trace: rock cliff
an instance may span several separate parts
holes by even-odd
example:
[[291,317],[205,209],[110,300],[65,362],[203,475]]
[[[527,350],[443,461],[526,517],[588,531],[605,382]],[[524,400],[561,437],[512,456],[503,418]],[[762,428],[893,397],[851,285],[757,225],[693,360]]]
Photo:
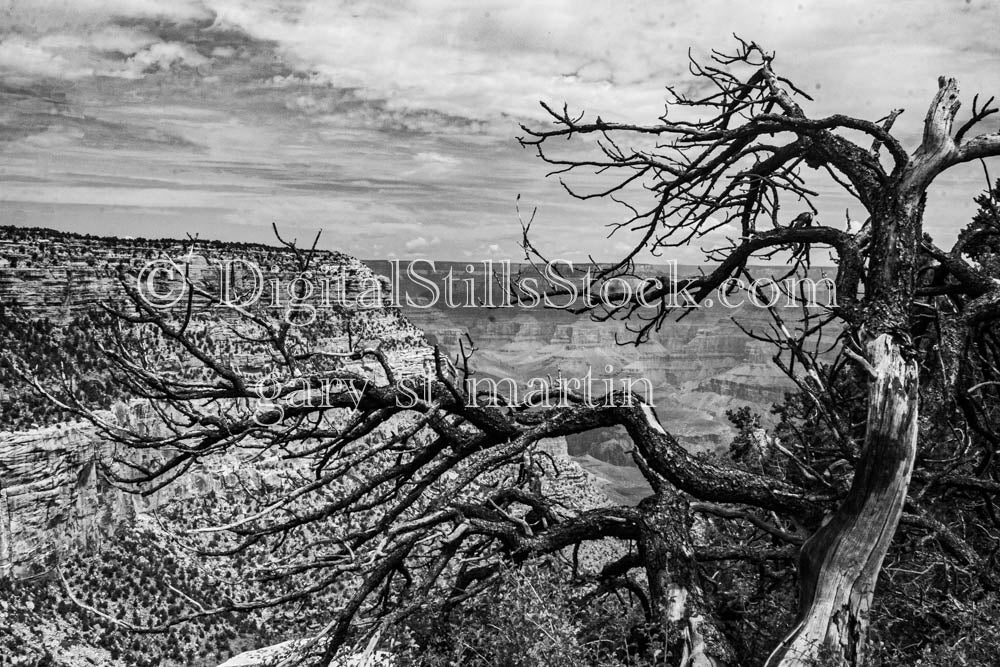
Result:
[[130,521],[135,514],[131,498],[108,484],[99,472],[101,459],[107,457],[107,443],[98,438],[92,425],[70,422],[26,432],[0,432],[0,570],[0,574],[25,574],[35,564],[42,563],[59,548],[94,547],[119,523]]
[[[97,548],[114,530],[130,525],[137,513],[148,512],[176,498],[206,496],[235,480],[250,484],[262,476],[276,474],[266,461],[248,468],[235,458],[207,461],[179,481],[146,498],[121,491],[107,481],[101,469],[111,458],[111,444],[101,438],[94,426],[83,422],[65,422],[19,431],[0,431],[0,574],[24,575],[42,568],[59,551]],[[0,228],[0,256],[7,264],[0,267],[0,304],[18,303],[31,317],[65,321],[121,291],[114,269],[119,262],[133,266],[160,256],[180,257],[191,254],[191,245],[185,242],[107,239],[35,230]],[[383,306],[343,312],[331,307],[329,325],[318,342],[322,350],[339,351],[347,348],[349,335],[344,330],[345,317],[350,317],[350,336],[356,345],[368,339],[386,344],[388,361],[398,375],[431,373],[433,353],[420,332],[396,310]],[[607,502],[595,478],[569,459],[564,439],[545,447],[556,461],[560,476],[556,490],[569,498],[587,498],[588,504]],[[343,280],[346,302],[354,303],[363,288],[379,281],[365,264],[339,253],[321,252],[317,264],[327,267],[327,275]],[[207,242],[198,249],[202,268],[208,264],[203,258],[239,257],[265,267],[288,264],[290,252],[264,246],[238,246]],[[197,323],[220,352],[239,365],[251,367],[260,362],[253,350],[240,349],[225,326],[210,319]],[[127,408],[117,405],[116,418],[147,429],[156,423],[138,402]],[[5,377],[1,386],[14,401],[22,390]],[[376,376],[381,370],[367,360],[360,367]]]

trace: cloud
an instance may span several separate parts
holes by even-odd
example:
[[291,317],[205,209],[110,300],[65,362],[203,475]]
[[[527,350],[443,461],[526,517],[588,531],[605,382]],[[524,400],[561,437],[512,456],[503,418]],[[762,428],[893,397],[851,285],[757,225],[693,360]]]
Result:
[[4,29],[12,32],[41,34],[59,30],[85,31],[96,26],[102,26],[117,18],[130,19],[158,19],[180,22],[211,18],[212,13],[201,0],[173,0],[166,2],[159,0],[32,0],[28,2],[16,1],[0,5],[5,18]]
[[[8,78],[53,77],[74,80],[90,76],[136,77],[178,66],[196,67],[206,59],[235,57],[238,50],[229,44],[211,46],[212,37],[235,31],[270,49],[291,69],[280,76],[319,93],[292,92],[287,107],[329,123],[391,131],[480,133],[492,129],[510,134],[516,119],[541,119],[538,100],[561,102],[624,120],[649,122],[662,112],[663,85],[688,83],[687,48],[704,57],[712,48],[729,48],[733,30],[779,52],[778,66],[812,91],[823,85],[817,106],[878,118],[894,106],[921,107],[927,103],[940,68],[973,69],[969,84],[978,89],[991,81],[991,63],[1000,49],[980,26],[1000,19],[1000,8],[980,1],[945,7],[937,0],[913,0],[902,11],[897,4],[825,0],[804,5],[731,3],[720,0],[678,0],[668,9],[656,3],[627,2],[611,12],[606,3],[556,0],[528,5],[514,0],[483,0],[472,5],[462,0],[414,0],[406,3],[360,2],[353,0],[184,0],[168,3],[151,0],[42,0],[13,4],[6,17],[0,71]],[[157,22],[154,42],[134,26]],[[349,100],[327,94],[328,90],[351,91]]]
[[428,241],[423,235],[409,240],[405,244],[405,248],[410,251],[427,249],[428,247],[437,245],[441,242],[439,237],[435,237]]
[[[301,71],[308,71],[337,87],[356,88],[363,97],[385,101],[388,110],[411,109],[432,110],[444,115],[497,121],[506,116],[536,116],[539,98],[576,91],[576,99],[618,101],[615,106],[631,105],[639,94],[658,107],[660,92],[633,86],[648,79],[648,67],[657,50],[656,42],[645,45],[646,55],[637,54],[631,38],[612,43],[611,38],[602,36],[609,22],[602,19],[600,6],[556,1],[524,11],[523,5],[506,2],[478,2],[474,8],[464,3],[426,0],[404,4],[337,2],[303,2],[284,10],[233,0],[213,2],[217,26],[234,26],[262,40],[274,41],[287,61]],[[607,49],[603,62],[594,62],[593,50]]]
[[679,0],[668,8],[656,3],[625,3],[611,12],[606,3],[556,0],[528,5],[517,1],[487,0],[470,5],[462,0],[417,0],[405,3],[310,0],[287,5],[250,3],[245,0],[212,0],[217,26],[232,26],[276,44],[282,57],[296,69],[338,87],[355,89],[359,97],[383,101],[386,110],[421,109],[452,116],[502,123],[505,118],[539,118],[538,100],[561,101],[627,120],[648,121],[662,113],[663,85],[686,83],[687,48],[704,57],[712,48],[731,48],[733,30],[779,52],[779,67],[810,87],[825,86],[840,109],[880,117],[903,97],[919,96],[921,107],[933,93],[938,67],[960,64],[974,67],[977,79],[988,77],[990,57],[998,54],[998,46],[978,28],[986,21],[1000,19],[1000,9],[979,3],[945,7],[935,0],[915,0],[902,9],[895,3],[821,1],[796,7],[781,3],[736,3],[717,0]]
[[40,78],[50,78],[71,80],[92,76],[95,71],[93,67],[70,59],[53,50],[46,48],[40,44],[13,35],[0,42],[0,75],[8,81],[21,82],[30,82]]
[[450,115],[428,109],[403,109],[389,108],[384,100],[369,99],[359,96],[356,90],[336,88],[314,77],[291,76],[274,78],[270,84],[278,89],[288,91],[284,101],[285,108],[302,114],[331,127],[344,127],[391,132],[477,135],[487,130],[487,125],[478,119]]
[[[777,67],[817,97],[806,110],[817,117],[838,111],[875,119],[897,106],[909,109],[895,124],[909,149],[918,138],[918,125],[942,72],[962,79],[966,109],[974,91],[993,92],[999,46],[987,26],[1000,20],[997,3],[916,0],[906,3],[819,0],[807,3],[737,3],[715,0],[603,3],[583,0],[507,1],[412,0],[407,2],[312,0],[0,0],[0,132],[8,175],[37,185],[1,195],[36,204],[33,215],[57,217],[71,206],[90,206],[80,224],[100,225],[102,207],[121,204],[161,206],[191,196],[202,207],[215,200],[233,227],[267,227],[276,219],[310,228],[323,223],[344,246],[371,248],[374,241],[401,255],[409,249],[447,256],[496,254],[503,248],[517,257],[515,197],[522,193],[522,213],[540,206],[534,230],[540,249],[569,256],[618,254],[613,244],[629,237],[604,238],[603,223],[621,220],[622,211],[598,201],[579,202],[566,196],[555,179],[543,180],[545,168],[514,143],[518,121],[544,122],[536,102],[545,100],[600,114],[602,118],[651,123],[662,111],[665,83],[696,91],[686,68],[688,46],[697,55],[732,46],[733,30],[778,52]],[[968,211],[957,206],[983,187],[975,165],[942,182],[929,203],[952,221]],[[839,221],[845,207],[860,208],[846,197],[824,191],[819,206]],[[152,188],[118,178],[154,174],[164,185]]]
[[118,72],[127,78],[136,78],[146,73],[170,69],[174,66],[198,67],[208,62],[208,58],[202,56],[192,48],[186,45],[173,42],[159,42],[137,52],[126,61],[126,66]]
[[37,45],[41,48],[53,51],[63,50],[68,51],[79,49],[86,49],[96,52],[111,52],[132,53],[157,41],[157,39],[142,29],[117,25],[103,25],[97,28],[74,33],[61,31],[46,34],[37,40]]
[[143,31],[115,26],[105,26],[97,30],[84,34],[61,32],[51,33],[37,39],[31,39],[18,35],[7,36],[0,44],[0,80],[23,83],[43,79],[54,79],[72,81],[96,76],[131,79],[139,78],[146,74],[170,69],[176,66],[195,68],[210,62],[190,45],[174,42],[163,42]]

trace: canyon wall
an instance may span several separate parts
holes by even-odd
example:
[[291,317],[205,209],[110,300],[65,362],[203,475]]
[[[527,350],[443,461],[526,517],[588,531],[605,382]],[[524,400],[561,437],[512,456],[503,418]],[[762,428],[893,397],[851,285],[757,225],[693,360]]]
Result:
[[[658,413],[674,434],[692,450],[724,448],[734,434],[724,410],[746,404],[763,415],[792,386],[771,362],[767,345],[749,339],[729,320],[733,316],[748,328],[767,327],[767,311],[751,308],[702,310],[666,325],[642,346],[618,345],[624,331],[618,322],[601,323],[560,310],[533,309],[445,308],[439,303],[430,308],[404,307],[402,312],[384,306],[353,314],[351,336],[346,333],[340,311],[331,309],[317,344],[326,351],[343,351],[351,344],[386,341],[391,365],[406,375],[433,372],[432,350],[427,341],[454,355],[468,335],[478,348],[472,363],[479,377],[525,379],[556,374],[577,378],[589,372],[597,380],[630,378],[649,380]],[[210,492],[238,463],[222,461],[144,500],[119,491],[103,479],[98,463],[108,456],[107,446],[89,425],[71,422],[0,434],[0,571],[24,573],[64,546],[88,547],[105,539],[137,512],[148,511],[178,494]],[[237,256],[287,276],[291,254],[280,248],[250,245],[132,239],[106,239],[0,227],[0,304],[18,303],[32,316],[64,321],[121,291],[116,273],[119,266],[135,267],[158,257],[184,258],[208,279],[213,279],[213,259]],[[628,442],[610,430],[593,436],[548,442],[542,447],[556,460],[568,496],[588,497],[588,503],[636,502],[649,491],[627,454]],[[328,277],[343,282],[346,297],[355,298],[364,285],[390,283],[359,261],[339,253],[323,252],[316,258]],[[222,352],[242,367],[256,364],[255,351],[242,349],[228,334],[221,318],[203,323]],[[378,366],[371,360],[362,363],[362,371],[378,375]],[[10,398],[11,386],[4,380],[0,392]]]
[[[177,498],[206,496],[228,485],[279,484],[289,465],[288,461],[264,459],[249,464],[232,455],[202,461],[182,478],[147,497],[121,490],[107,480],[103,470],[117,452],[93,425],[78,420],[13,431],[0,431],[0,575],[24,576],[45,568],[63,549],[93,549],[114,536],[115,531],[130,526],[138,514],[151,512]],[[116,267],[121,264],[133,268],[158,256],[183,257],[191,252],[190,244],[171,241],[104,239],[0,227],[0,304],[20,306],[31,317],[66,323],[96,303],[105,303],[121,290]],[[349,313],[351,332],[347,334],[342,309],[329,308],[315,345],[321,350],[340,353],[348,347],[382,343],[390,366],[398,376],[433,373],[433,351],[417,328],[396,310],[383,305]],[[564,438],[542,444],[556,469],[546,486],[554,496],[592,506],[608,502],[597,479],[570,459]],[[236,256],[266,266],[287,265],[291,253],[277,248],[206,243],[198,250],[203,260],[191,263],[211,280],[210,259]],[[362,289],[380,281],[365,264],[341,254],[325,252],[316,257],[328,277],[342,282],[348,301],[357,298]],[[260,366],[260,351],[241,343],[227,328],[221,314],[192,325],[211,339],[215,351],[242,367]],[[159,420],[141,402],[131,401],[128,408],[118,403],[113,407],[114,419],[139,430],[154,431]],[[6,400],[16,400],[22,388],[9,377],[0,379],[0,392]],[[356,370],[378,379],[382,371],[375,361],[368,359],[356,363]],[[572,329],[564,329],[560,335],[573,337]],[[126,452],[132,461],[138,459],[136,452]],[[177,358],[171,363],[190,363]]]
[[135,513],[134,498],[110,485],[100,472],[100,463],[109,457],[108,445],[97,433],[92,425],[81,422],[69,422],[25,432],[0,432],[0,573],[19,575],[28,574],[34,565],[44,563],[60,548],[92,548],[112,533],[117,525],[130,522]]

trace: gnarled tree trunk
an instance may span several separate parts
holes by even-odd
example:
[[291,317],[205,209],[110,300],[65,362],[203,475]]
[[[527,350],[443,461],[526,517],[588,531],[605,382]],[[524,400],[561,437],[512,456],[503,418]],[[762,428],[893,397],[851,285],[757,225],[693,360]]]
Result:
[[901,516],[916,451],[918,404],[918,382],[916,361],[908,359],[899,341],[889,334],[881,334],[866,346],[874,375],[869,386],[868,428],[862,458],[847,497],[828,522],[811,537],[803,547],[800,558],[800,616],[792,632],[772,654],[767,665],[785,667],[815,665],[820,658],[828,658],[835,664],[860,664],[869,624],[868,612],[880,568]]
[[911,172],[882,198],[873,217],[879,220],[870,248],[871,279],[864,327],[866,367],[870,375],[865,441],[849,493],[833,515],[803,546],[799,561],[800,597],[797,621],[789,634],[770,655],[766,667],[802,667],[822,664],[860,666],[870,623],[869,612],[880,569],[898,525],[907,494],[917,447],[919,384],[918,365],[908,346],[909,313],[914,291],[914,277],[924,204],[923,173]]

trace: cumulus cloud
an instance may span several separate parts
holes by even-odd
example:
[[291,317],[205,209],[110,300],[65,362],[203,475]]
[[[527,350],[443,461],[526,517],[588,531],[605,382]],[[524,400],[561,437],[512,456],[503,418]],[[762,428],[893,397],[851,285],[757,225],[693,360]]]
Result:
[[[612,37],[603,37],[607,26],[597,5],[555,1],[524,11],[524,5],[492,1],[471,6],[461,2],[423,0],[405,4],[334,2],[303,2],[285,11],[235,0],[213,2],[217,25],[237,27],[261,39],[276,41],[288,61],[338,87],[354,87],[364,96],[385,101],[388,109],[425,109],[451,116],[495,120],[506,115],[520,117],[537,115],[537,101],[544,97],[577,91],[575,98],[611,102],[620,107],[637,102],[637,95],[646,98],[646,109],[654,109],[661,97],[658,91],[631,87],[648,79],[650,60],[658,50],[655,42],[643,46],[646,55],[636,52],[637,39],[622,39],[610,51]],[[606,62],[594,62],[593,51],[609,46]]]
[[88,64],[72,60],[35,42],[16,36],[11,36],[0,42],[0,76],[7,80],[19,82],[50,78],[72,80],[94,75],[95,69]]
[[439,237],[435,237],[429,240],[422,236],[421,236],[408,240],[405,244],[405,248],[411,251],[422,250],[432,246],[437,245],[441,242]]
[[157,41],[156,37],[139,28],[116,25],[103,25],[96,28],[74,32],[59,31],[45,34],[37,39],[37,47],[53,51],[71,51],[86,49],[95,52],[109,52],[132,53]]
[[[462,0],[417,0],[405,3],[306,0],[288,5],[263,5],[242,0],[210,0],[218,26],[235,26],[261,39],[274,41],[290,64],[338,87],[355,87],[362,96],[385,101],[387,109],[427,109],[459,117],[488,119],[539,117],[538,100],[565,101],[629,120],[648,121],[662,113],[663,84],[685,84],[688,47],[699,54],[733,45],[733,30],[785,56],[779,65],[810,88],[827,86],[817,104],[877,118],[895,106],[922,106],[933,93],[939,67],[972,67],[976,84],[985,83],[999,47],[977,26],[1000,19],[998,7],[980,2],[945,7],[935,0],[914,0],[904,9],[894,3],[875,4],[862,0],[812,2],[794,7],[784,3],[736,3],[719,0],[680,0],[671,4],[634,2],[610,9],[606,3],[556,0],[530,5],[510,0],[486,0],[470,5]],[[915,31],[928,38],[914,40]],[[914,82],[902,90],[901,81]]]
[[138,78],[146,74],[170,69],[178,66],[197,67],[209,61],[191,44],[161,39],[142,27],[143,22],[155,20],[178,26],[189,25],[192,36],[197,29],[196,22],[208,22],[214,14],[203,2],[183,0],[167,3],[150,0],[34,0],[15,3],[4,12],[4,23],[0,29],[0,81],[23,83],[44,79],[74,81],[90,77]]
[[33,43],[15,36],[0,43],[0,76],[9,81],[30,81],[36,79],[58,79],[71,81],[93,76],[99,76],[134,79],[153,72],[168,70],[176,66],[197,67],[209,61],[190,46],[174,42],[155,42],[135,49],[125,61],[88,50],[90,46],[74,48],[71,44],[83,42],[78,38],[59,35]]
[[127,60],[125,68],[120,70],[122,75],[128,77],[137,77],[147,72],[169,69],[175,65],[182,65],[190,67],[197,67],[208,62],[208,59],[202,56],[190,46],[174,42],[158,42],[136,53]]

